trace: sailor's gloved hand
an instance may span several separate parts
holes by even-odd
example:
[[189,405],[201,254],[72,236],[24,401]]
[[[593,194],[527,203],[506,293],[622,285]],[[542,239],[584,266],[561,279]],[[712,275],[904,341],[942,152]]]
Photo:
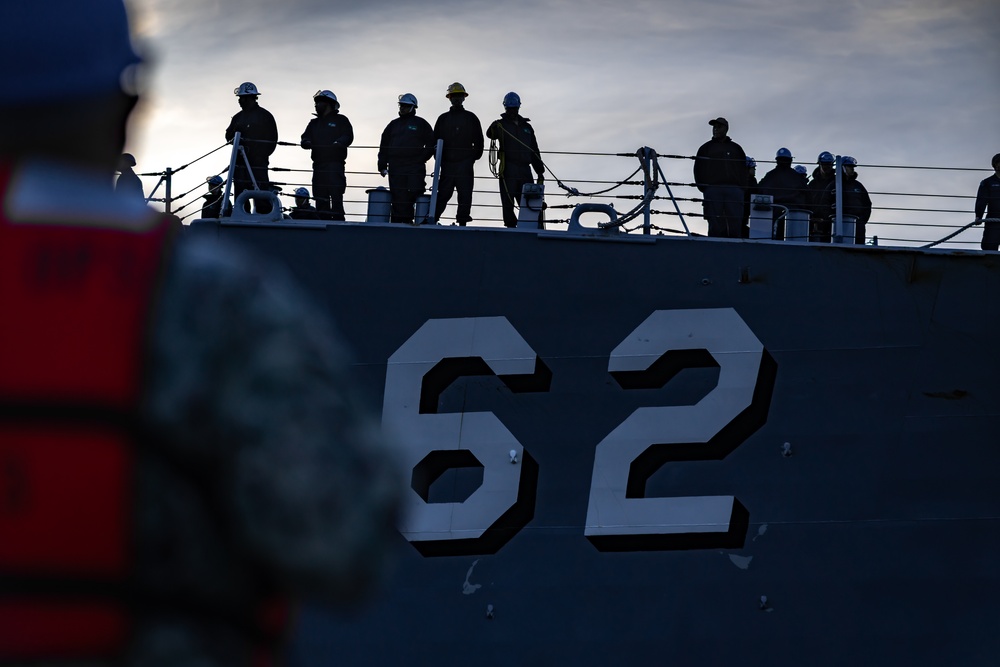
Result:
[[302,140],[300,146],[304,149],[310,149],[312,148],[312,144],[310,140],[304,140],[306,139]]
[[974,221],[973,225],[978,225],[983,223],[983,219],[981,217],[977,217]]
[[382,177],[385,177],[387,174],[387,169],[383,168],[379,170]]

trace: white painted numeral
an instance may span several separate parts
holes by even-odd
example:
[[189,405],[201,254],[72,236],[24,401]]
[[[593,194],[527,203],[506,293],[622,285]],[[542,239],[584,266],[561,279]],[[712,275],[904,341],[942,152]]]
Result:
[[[672,448],[688,450],[704,444],[704,459],[721,458],[737,446],[762,423],[760,415],[745,417],[751,407],[766,353],[762,344],[734,309],[657,310],[632,332],[610,355],[609,373],[645,371],[668,351],[706,350],[719,366],[718,385],[695,405],[638,408],[597,445],[584,535],[602,550],[634,550],[721,546],[745,538],[745,526],[736,526],[745,511],[734,496],[716,496],[645,498],[643,493],[628,493],[630,471],[641,457],[648,457],[652,447],[657,447],[662,459],[670,460]],[[742,416],[748,428],[723,430]],[[755,411],[766,416],[769,393]]]
[[444,360],[464,359],[481,360],[498,376],[533,374],[536,368],[537,355],[504,316],[429,320],[388,359],[383,410],[383,425],[404,448],[406,470],[416,471],[431,455],[473,457],[483,466],[483,484],[462,502],[430,503],[414,489],[408,490],[400,532],[425,555],[448,555],[492,553],[532,517],[537,466],[516,438],[492,412],[469,412],[437,414],[432,411],[421,412],[422,389],[427,375]]

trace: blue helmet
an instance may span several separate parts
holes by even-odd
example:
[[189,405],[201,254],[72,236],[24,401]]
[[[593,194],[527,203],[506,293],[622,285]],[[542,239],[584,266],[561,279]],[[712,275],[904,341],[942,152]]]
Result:
[[821,164],[825,163],[832,164],[835,162],[835,158],[831,153],[827,151],[822,151],[818,157],[817,162]]
[[842,165],[846,165],[857,166],[857,161],[854,157],[850,156],[842,156]]
[[206,179],[206,181],[210,187],[217,187],[223,184],[224,180],[218,175],[214,175]]
[[796,165],[794,168],[795,171],[802,174],[803,175],[808,175],[808,170],[802,165]]
[[78,0],[47,0],[43,2],[5,3],[6,16],[0,24],[0,59],[8,64],[23,63],[5,71],[3,84],[0,88],[0,108],[36,104],[79,96],[103,95],[122,90],[123,82],[129,82],[128,73],[141,62],[132,45],[124,0],[95,0],[83,3]]
[[746,164],[747,168],[755,168],[756,166],[756,162],[754,158],[747,155],[746,160]]
[[778,149],[776,153],[776,158],[783,158],[792,159],[792,155],[789,149],[783,147]]
[[295,189],[294,194],[295,197],[304,198],[309,198],[309,191],[304,187],[299,187]]
[[504,108],[519,108],[521,105],[521,101],[519,95],[515,92],[508,92],[504,97],[502,103]]

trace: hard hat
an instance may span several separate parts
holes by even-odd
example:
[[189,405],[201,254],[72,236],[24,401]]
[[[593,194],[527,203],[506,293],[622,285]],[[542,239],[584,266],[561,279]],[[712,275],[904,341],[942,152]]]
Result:
[[456,94],[468,95],[468,94],[464,86],[460,82],[456,82],[448,86],[447,90],[446,97],[450,97],[451,95]]
[[817,159],[817,163],[829,163],[831,164],[835,162],[835,158],[831,153],[827,151],[822,151],[819,155]]
[[778,149],[775,156],[776,159],[783,158],[792,159],[792,155],[789,149],[783,147]]
[[313,97],[314,101],[317,101],[321,99],[325,99],[331,101],[335,106],[338,110],[340,106],[336,96],[334,93],[328,90],[320,90],[315,93]]
[[136,162],[134,156],[129,153],[123,153],[120,158],[120,165],[124,165],[128,167],[132,167],[136,166]]
[[412,93],[406,93],[399,96],[398,99],[399,104],[404,104],[412,106],[415,108],[418,106],[417,99]]
[[515,92],[509,92],[504,96],[502,104],[504,108],[519,108],[521,105],[521,101],[518,94]]
[[225,181],[218,175],[214,175],[207,178],[206,181],[208,185],[214,187],[222,185]]
[[746,160],[746,164],[747,168],[754,168],[756,167],[756,163],[755,159],[747,155]]
[[244,82],[238,87],[234,90],[234,94],[238,96],[251,95],[255,96],[260,94],[256,86],[251,82]]
[[854,157],[850,156],[843,156],[841,161],[842,165],[857,166],[857,161]]
[[802,174],[803,175],[808,175],[808,172],[806,168],[802,165],[796,165],[794,168],[795,171]]
[[0,23],[0,61],[8,64],[0,91],[0,107],[28,105],[81,96],[94,96],[122,90],[123,75],[141,62],[132,46],[125,6],[121,0],[46,0],[42,2],[5,3],[5,18]]
[[295,188],[294,196],[298,198],[309,198],[309,192],[307,188],[303,187]]

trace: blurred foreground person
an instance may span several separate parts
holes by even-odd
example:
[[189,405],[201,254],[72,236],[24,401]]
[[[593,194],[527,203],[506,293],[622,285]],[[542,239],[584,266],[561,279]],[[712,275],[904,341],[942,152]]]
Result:
[[[0,343],[0,664],[147,665],[268,665],[280,657],[293,595],[343,601],[367,592],[386,560],[400,485],[388,451],[348,390],[344,358],[327,322],[282,275],[261,272],[259,262],[196,236],[177,239],[178,221],[113,192],[111,182],[136,96],[120,87],[139,60],[131,48],[123,0],[53,0],[19,4],[0,25],[0,53],[5,61],[33,64],[7,73],[0,97],[0,306],[4,313]],[[57,102],[68,97],[78,101],[69,117]]]

